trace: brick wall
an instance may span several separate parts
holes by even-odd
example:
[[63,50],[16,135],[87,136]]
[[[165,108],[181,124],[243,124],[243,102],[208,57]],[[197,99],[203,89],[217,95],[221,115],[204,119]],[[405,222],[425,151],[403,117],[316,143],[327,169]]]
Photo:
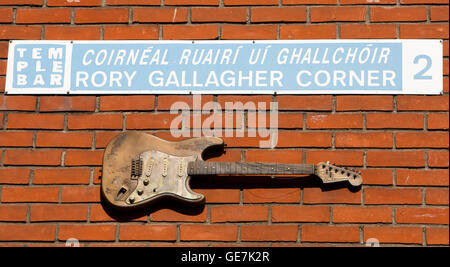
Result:
[[[29,246],[41,245],[64,246],[65,240],[72,237],[79,239],[82,245],[135,245],[139,246],[176,245],[195,245],[206,246],[239,245],[259,246],[340,245],[362,246],[367,239],[376,238],[384,245],[404,245],[425,246],[449,244],[449,143],[448,139],[449,119],[449,48],[448,0],[127,0],[0,0],[0,245]],[[202,99],[217,101],[278,101],[281,127],[278,146],[274,149],[259,149],[257,137],[227,138],[228,153],[218,159],[222,161],[252,161],[302,163],[315,163],[326,160],[361,170],[365,184],[357,191],[344,186],[324,187],[314,179],[301,182],[238,178],[193,181],[193,188],[206,195],[206,205],[193,209],[171,204],[157,206],[143,213],[122,217],[118,214],[104,209],[100,201],[100,173],[103,151],[108,141],[120,132],[130,129],[150,132],[170,139],[169,126],[173,116],[169,114],[170,105],[179,100],[193,103],[190,96],[147,95],[141,96],[4,96],[8,41],[12,39],[105,39],[342,39],[347,38],[444,38],[444,96],[395,96],[388,95],[366,96],[327,95],[309,96],[239,96],[205,95]]]

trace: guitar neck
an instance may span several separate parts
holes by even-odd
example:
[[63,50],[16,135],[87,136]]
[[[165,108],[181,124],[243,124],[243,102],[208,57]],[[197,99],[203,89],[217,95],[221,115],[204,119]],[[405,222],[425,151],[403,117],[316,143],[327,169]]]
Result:
[[315,174],[315,165],[309,164],[292,164],[270,163],[252,163],[230,162],[215,162],[195,161],[188,164],[188,175],[277,175],[290,175],[311,174]]

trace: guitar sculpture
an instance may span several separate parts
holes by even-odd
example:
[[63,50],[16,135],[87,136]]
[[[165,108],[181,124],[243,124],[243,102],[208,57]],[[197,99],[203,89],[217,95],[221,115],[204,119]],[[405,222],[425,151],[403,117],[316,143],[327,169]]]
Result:
[[142,132],[126,132],[117,136],[107,145],[104,155],[103,163],[101,192],[105,200],[115,208],[137,208],[151,203],[163,197],[171,197],[189,203],[200,203],[204,202],[204,196],[191,190],[189,182],[191,176],[205,175],[297,175],[314,174],[322,179],[323,183],[331,183],[347,181],[354,186],[358,186],[363,182],[359,173],[326,163],[310,164],[245,163],[237,162],[207,162],[202,159],[205,150],[217,146],[224,146],[223,139],[215,137],[206,137],[194,138],[177,142],[170,142]]

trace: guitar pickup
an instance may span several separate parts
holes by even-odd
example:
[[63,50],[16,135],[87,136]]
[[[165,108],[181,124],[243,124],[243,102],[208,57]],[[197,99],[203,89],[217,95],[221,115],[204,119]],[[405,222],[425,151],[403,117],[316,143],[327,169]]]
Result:
[[131,180],[137,180],[142,174],[143,165],[143,161],[140,157],[139,159],[133,159],[131,163]]

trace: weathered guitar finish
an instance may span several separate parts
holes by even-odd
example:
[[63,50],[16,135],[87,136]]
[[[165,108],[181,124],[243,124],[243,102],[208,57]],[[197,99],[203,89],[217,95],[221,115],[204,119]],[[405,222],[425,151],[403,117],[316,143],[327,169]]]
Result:
[[223,140],[215,137],[208,137],[194,138],[177,142],[170,142],[145,133],[131,131],[120,134],[111,141],[106,148],[103,161],[101,192],[107,202],[116,208],[137,208],[148,204],[163,197],[171,197],[189,203],[200,203],[204,201],[204,196],[191,190],[189,182],[191,176],[202,175],[291,175],[314,174],[321,178],[324,183],[331,183],[343,181],[347,181],[354,186],[358,186],[363,182],[359,173],[332,165],[328,163],[320,163],[316,165],[306,164],[247,163],[235,162],[205,162],[202,157],[204,150],[216,146],[223,146]]

